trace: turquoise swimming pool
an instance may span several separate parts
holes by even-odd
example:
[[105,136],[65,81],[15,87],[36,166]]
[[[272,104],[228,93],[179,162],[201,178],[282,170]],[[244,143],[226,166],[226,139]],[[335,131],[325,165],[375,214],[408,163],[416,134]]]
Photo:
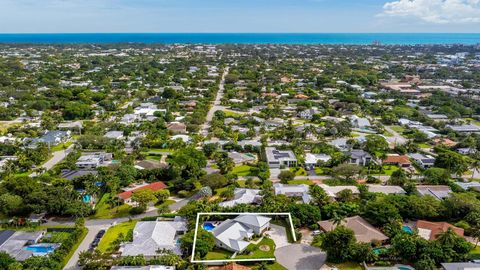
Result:
[[35,256],[44,256],[55,251],[56,247],[57,249],[59,245],[57,244],[53,244],[43,243],[45,244],[40,244],[32,245],[25,247],[24,250],[32,251],[33,252]]
[[215,225],[213,223],[207,222],[203,224],[203,229],[207,231],[212,231],[215,227]]
[[405,225],[403,226],[402,227],[403,232],[405,232],[411,234],[413,233],[413,231],[411,227]]

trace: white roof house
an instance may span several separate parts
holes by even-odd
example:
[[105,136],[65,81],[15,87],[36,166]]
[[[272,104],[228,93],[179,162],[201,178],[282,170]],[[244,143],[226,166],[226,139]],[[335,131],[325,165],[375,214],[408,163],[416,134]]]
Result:
[[351,122],[354,127],[361,128],[366,128],[371,126],[370,121],[366,118],[362,118],[355,115],[354,114],[351,118]]
[[353,194],[359,194],[359,191],[357,187],[355,186],[330,186],[323,184],[319,184],[320,187],[325,190],[326,193],[331,197],[335,198],[338,195],[336,194],[344,190],[351,190]]
[[308,166],[316,166],[318,162],[318,161],[327,162],[331,159],[331,157],[330,155],[322,154],[317,154],[307,153],[305,156],[305,165]]
[[370,192],[376,193],[391,194],[406,194],[406,192],[402,187],[398,186],[394,186],[386,185],[387,186],[381,185],[375,185],[369,184],[371,185],[367,185],[369,193]]
[[166,249],[172,251],[176,254],[181,255],[182,253],[177,241],[180,235],[187,231],[187,222],[181,218],[177,217],[173,220],[169,221],[142,221],[137,223],[133,232],[133,242],[128,243],[123,246],[120,251],[122,256],[133,256],[142,255],[146,257],[153,257],[159,255],[158,250]]
[[271,168],[279,168],[282,166],[288,167],[292,167],[297,165],[297,160],[295,154],[290,150],[277,150],[276,148],[272,147],[266,147],[265,149],[266,157],[268,164]]
[[239,204],[249,204],[258,203],[261,201],[262,197],[260,194],[261,190],[257,189],[237,188],[235,188],[234,193],[234,199],[227,201],[221,202],[219,205],[222,207],[232,207]]
[[124,138],[123,133],[122,131],[111,131],[107,132],[104,136],[105,138],[114,139],[120,140]]
[[275,195],[284,195],[290,197],[301,197],[304,203],[308,203],[311,201],[311,197],[309,194],[309,186],[304,184],[296,185],[289,185],[278,183],[273,184]]
[[258,215],[241,215],[233,219],[227,219],[211,231],[215,237],[217,246],[234,252],[242,252],[251,243],[247,240],[256,234],[259,235],[269,227],[271,218]]

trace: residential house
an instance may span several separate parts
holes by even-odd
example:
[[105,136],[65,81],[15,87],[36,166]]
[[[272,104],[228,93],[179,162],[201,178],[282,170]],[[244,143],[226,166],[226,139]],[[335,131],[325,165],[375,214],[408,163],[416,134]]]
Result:
[[448,197],[452,191],[450,187],[445,185],[417,185],[416,188],[418,193],[422,196],[428,196],[426,195],[432,196],[437,199],[441,200]]
[[98,171],[94,170],[85,170],[81,169],[83,170],[62,170],[61,173],[61,177],[66,179],[68,180],[72,180],[76,178],[88,175],[98,175]]
[[452,229],[455,234],[462,237],[464,236],[464,229],[454,226],[446,222],[433,222],[422,220],[418,220],[415,226],[418,231],[418,235],[423,238],[427,240],[435,240],[438,236],[440,234],[447,231],[448,229]]
[[231,263],[223,266],[217,266],[209,267],[208,270],[249,270],[252,268],[245,266],[234,263]]
[[255,162],[257,159],[256,155],[248,153],[241,153],[234,151],[232,152],[228,152],[228,157],[230,157],[236,165],[237,164],[247,164]]
[[215,242],[216,246],[233,252],[243,252],[251,242],[247,241],[255,235],[260,235],[270,227],[270,218],[258,215],[240,215],[234,219],[228,219],[222,222],[211,231],[216,238]]
[[35,255],[33,250],[26,249],[24,248],[30,245],[37,244],[44,235],[46,231],[31,231],[33,232],[25,231],[17,231],[5,230],[0,232],[0,252],[5,252],[18,261],[24,261],[29,258]]
[[443,270],[479,270],[480,268],[480,263],[478,262],[458,262],[454,263],[441,263],[442,269]]
[[307,169],[312,169],[317,166],[318,162],[326,163],[327,162],[331,159],[331,156],[330,155],[322,154],[317,154],[307,153],[305,156],[305,165]]
[[350,120],[353,127],[363,129],[371,127],[371,125],[370,121],[366,118],[362,118],[355,115],[353,115]]
[[374,193],[393,194],[406,194],[406,192],[402,187],[398,186],[382,185],[378,185],[368,184],[367,187],[368,187],[368,191]]
[[168,250],[178,255],[182,255],[182,251],[178,240],[187,230],[187,221],[180,217],[176,217],[173,219],[165,220],[160,218],[155,221],[139,221],[136,225],[133,231],[133,241],[125,244],[120,248],[121,256],[137,256],[142,255],[147,259],[151,259],[160,256],[162,250]]
[[[349,217],[342,220],[341,225],[345,226],[353,231],[358,242],[365,243],[370,243],[376,241],[385,241],[389,238],[381,232],[370,224],[360,216],[355,216],[353,217]],[[323,231],[328,232],[335,229],[337,226],[333,220],[328,220],[326,221],[322,221],[318,222],[318,223]]]
[[467,191],[468,190],[472,189],[480,192],[480,182],[477,182],[473,181],[471,182],[455,182],[455,184],[459,186],[463,189]]
[[446,128],[449,128],[456,132],[463,133],[476,133],[480,132],[480,127],[476,125],[470,124],[466,125],[446,125]]
[[112,160],[112,156],[113,157],[111,153],[88,153],[85,155],[80,156],[80,157],[75,164],[77,168],[82,169],[86,169],[86,170],[90,169],[94,169],[102,165],[107,161],[108,161]]
[[353,151],[346,152],[346,155],[350,157],[349,163],[352,164],[356,164],[361,166],[365,166],[369,164],[370,162],[374,162],[374,160],[372,156],[367,152],[363,150],[351,150]]
[[341,151],[346,151],[350,150],[350,146],[348,144],[348,139],[346,138],[339,138],[334,140],[333,140],[328,143],[333,146],[334,146],[340,150]]
[[297,165],[297,160],[295,154],[290,150],[277,150],[276,148],[270,147],[266,147],[265,149],[267,162],[270,168],[292,167],[298,166]]
[[307,109],[302,111],[297,114],[298,117],[304,119],[311,120],[314,114],[315,114],[319,111],[317,109],[313,108],[309,109]]
[[219,206],[224,207],[234,207],[235,205],[242,204],[259,204],[262,200],[261,190],[257,189],[237,188],[235,188],[234,192],[234,196],[232,200],[226,201],[219,203]]
[[355,186],[330,186],[323,184],[319,184],[320,187],[327,193],[329,197],[336,198],[338,193],[344,190],[349,190],[353,193],[351,194],[358,194],[360,193],[357,187]]
[[176,122],[172,122],[167,125],[167,128],[171,133],[176,134],[182,134],[186,133],[186,125],[184,123]]
[[432,156],[419,153],[414,153],[409,155],[418,165],[425,169],[428,168],[433,167],[435,162],[435,158]]
[[382,164],[389,165],[393,165],[398,166],[403,168],[407,168],[411,167],[411,163],[409,157],[405,155],[388,155],[382,162]]
[[70,137],[72,132],[68,131],[62,131],[56,130],[58,131],[48,131],[45,133],[39,138],[31,139],[28,146],[30,148],[34,148],[38,146],[38,144],[43,143],[50,147],[54,146],[67,141]]
[[121,193],[117,194],[117,198],[118,197],[128,204],[132,203],[131,198],[134,192],[139,190],[148,189],[154,192],[167,188],[167,187],[163,182],[159,181],[158,182],[154,182],[149,184],[147,183],[136,184],[127,188]]
[[105,138],[119,140],[123,140],[124,138],[123,131],[111,131],[107,132],[104,136]]
[[109,270],[174,270],[176,269],[175,266],[154,265],[149,265],[147,266],[114,266]]
[[310,203],[311,199],[311,197],[309,194],[309,186],[304,184],[296,185],[290,185],[278,183],[273,184],[275,195],[284,195],[288,197],[297,197],[302,199],[303,203]]

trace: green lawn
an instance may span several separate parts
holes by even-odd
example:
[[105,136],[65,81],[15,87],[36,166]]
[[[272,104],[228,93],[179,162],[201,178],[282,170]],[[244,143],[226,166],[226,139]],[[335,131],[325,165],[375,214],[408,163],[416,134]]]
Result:
[[317,175],[323,175],[325,174],[323,169],[319,167],[315,167],[314,170]]
[[393,134],[389,132],[388,132],[386,129],[383,133],[384,136],[389,137],[393,137]]
[[310,185],[314,185],[314,181],[313,183],[311,180],[291,180],[293,181],[288,181],[288,184],[300,185],[301,184]]
[[127,235],[129,231],[133,229],[138,221],[134,220],[132,221],[124,222],[109,228],[99,243],[98,247],[97,248],[99,251],[103,253],[108,252],[112,252],[115,250],[111,250],[111,246],[113,242],[117,239],[120,234]]
[[401,126],[391,126],[390,128],[396,132],[400,133],[401,135],[405,130],[405,128]]
[[[275,248],[275,244],[273,240],[269,238],[264,237],[257,245],[250,244],[249,247],[251,246],[255,246],[257,247],[255,251],[251,254],[239,255],[236,256],[236,259],[260,259],[271,258],[275,258],[274,254]],[[260,250],[260,247],[266,245],[267,247],[268,245],[269,249],[268,251],[264,251]]]
[[397,166],[391,165],[384,165],[382,166],[383,170],[383,173],[377,174],[372,174],[375,176],[384,175],[391,176],[393,173],[394,172],[398,170],[399,168]]
[[278,263],[276,262],[273,264],[271,264],[267,265],[267,269],[270,270],[289,270]]
[[206,257],[205,255],[205,260],[217,260],[230,259],[233,254],[233,253],[227,251],[222,249],[215,249],[207,253]]
[[67,142],[56,145],[52,147],[51,146],[51,151],[54,152],[63,150],[67,148],[74,143],[71,141],[69,141]]
[[336,264],[330,264],[328,265],[334,266],[341,270],[364,270],[364,269],[360,264],[351,262],[346,262],[348,263]]
[[149,148],[144,152],[163,152],[172,153],[176,151],[174,149],[164,148]]
[[243,115],[239,113],[237,113],[230,111],[223,111],[226,117],[230,117],[235,118],[242,117]]
[[432,147],[432,146],[428,144],[424,143],[417,143],[417,146],[423,149],[433,148]]
[[295,168],[290,168],[289,170],[294,173],[295,173],[295,176],[307,176],[307,173],[304,168],[299,168],[298,170]]
[[145,159],[150,160],[155,160],[160,161],[162,156],[160,155],[147,155],[145,158]]
[[248,165],[239,165],[241,166],[234,167],[232,171],[232,173],[237,174],[239,176],[251,176],[251,169],[252,167]]
[[[245,188],[246,186],[246,180],[238,180],[237,183],[239,187]],[[254,184],[258,186],[259,185],[261,184],[261,181],[259,180],[253,180]]]
[[164,206],[168,206],[176,202],[175,200],[167,200],[165,201],[161,204],[156,204],[155,207],[159,208]]
[[96,219],[108,219],[112,218],[125,217],[130,215],[129,211],[131,208],[131,206],[127,204],[124,204],[117,207],[111,208],[111,206],[107,203],[110,197],[110,193],[105,193],[102,197],[98,204],[96,206],[96,212],[94,216],[91,218]]

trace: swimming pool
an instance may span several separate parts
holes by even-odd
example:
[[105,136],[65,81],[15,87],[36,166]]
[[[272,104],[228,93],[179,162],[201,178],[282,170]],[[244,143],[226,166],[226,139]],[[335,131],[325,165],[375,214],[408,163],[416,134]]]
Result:
[[83,202],[86,203],[90,203],[91,201],[91,195],[84,195],[83,198]]
[[411,234],[413,233],[413,231],[411,227],[405,225],[403,226],[402,227],[403,232],[405,232]]
[[215,225],[213,223],[207,222],[203,224],[203,228],[204,230],[209,231],[213,230],[215,227]]
[[35,256],[44,256],[55,251],[56,247],[57,249],[59,245],[58,244],[54,244],[44,243],[45,244],[40,244],[32,245],[25,247],[24,250],[32,251]]

